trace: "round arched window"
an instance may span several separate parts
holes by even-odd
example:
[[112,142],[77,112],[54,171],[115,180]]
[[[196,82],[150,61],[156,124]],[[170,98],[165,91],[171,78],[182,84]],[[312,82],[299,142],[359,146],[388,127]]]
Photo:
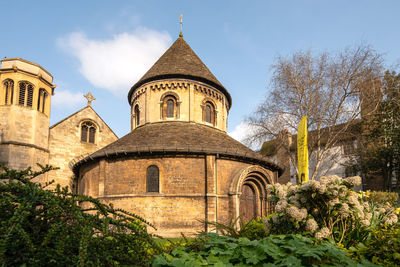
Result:
[[162,98],[161,107],[161,114],[162,119],[174,119],[179,118],[179,103],[178,98],[173,95],[169,95],[169,94]]
[[152,165],[147,168],[146,177],[146,191],[149,192],[159,192],[159,169],[156,165]]
[[135,115],[135,125],[136,127],[140,125],[140,112],[139,107],[137,104],[134,109]]
[[203,111],[203,121],[210,124],[215,125],[215,110],[214,105],[210,102],[207,101],[204,106]]

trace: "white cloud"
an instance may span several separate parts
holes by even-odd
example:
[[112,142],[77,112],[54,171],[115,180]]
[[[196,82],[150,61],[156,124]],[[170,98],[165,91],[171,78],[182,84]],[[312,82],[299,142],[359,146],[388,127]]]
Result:
[[73,92],[66,90],[64,90],[56,89],[51,101],[52,101],[51,105],[56,108],[59,109],[66,109],[64,108],[71,109],[75,108],[84,107],[86,104],[86,100],[83,96],[83,93],[79,92]]
[[58,44],[66,51],[76,57],[80,63],[80,71],[87,80],[95,86],[106,89],[116,94],[126,94],[132,85],[140,79],[144,74],[155,62],[169,46],[171,42],[171,38],[169,34],[165,32],[159,32],[145,28],[141,28],[132,33],[123,33],[115,35],[110,39],[104,40],[99,40],[89,39],[84,33],[78,32],[72,33],[65,37],[58,40]]
[[[247,137],[254,131],[254,126],[252,126],[245,122],[242,122],[234,128],[234,130],[228,133],[231,137],[242,143],[246,145],[250,145],[244,142]],[[254,150],[259,150],[260,148],[260,144],[253,144],[249,147],[252,148]]]

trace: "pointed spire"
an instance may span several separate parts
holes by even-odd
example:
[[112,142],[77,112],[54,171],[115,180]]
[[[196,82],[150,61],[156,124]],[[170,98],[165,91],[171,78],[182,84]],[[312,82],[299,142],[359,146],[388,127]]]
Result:
[[226,95],[229,107],[231,106],[231,97],[228,92],[207,67],[195,53],[183,38],[179,37],[171,46],[143,76],[140,80],[133,85],[128,94],[128,100],[130,99],[133,92],[139,87],[145,83],[159,79],[178,78],[185,78],[207,83],[212,86],[220,90],[224,94]]

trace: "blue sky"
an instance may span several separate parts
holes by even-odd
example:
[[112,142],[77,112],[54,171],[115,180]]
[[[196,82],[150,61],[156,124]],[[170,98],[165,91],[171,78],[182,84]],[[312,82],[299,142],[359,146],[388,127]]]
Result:
[[368,44],[384,56],[387,67],[400,62],[400,1],[337,0],[333,1],[318,0],[308,1],[213,1],[209,0],[195,1],[130,1],[126,0],[98,1],[22,1],[1,1],[2,37],[0,41],[0,57],[20,57],[40,64],[54,76],[54,82],[57,86],[52,104],[51,125],[87,105],[83,95],[89,91],[98,99],[93,102],[94,108],[120,138],[130,130],[130,111],[127,99],[129,89],[165,51],[179,35],[179,14],[183,12],[184,38],[198,55],[230,93],[234,100],[229,116],[229,132],[239,139],[246,130],[242,123],[246,116],[250,114],[268,93],[271,74],[270,66],[278,55],[285,56],[299,50],[311,49],[316,52],[339,50],[349,46]]

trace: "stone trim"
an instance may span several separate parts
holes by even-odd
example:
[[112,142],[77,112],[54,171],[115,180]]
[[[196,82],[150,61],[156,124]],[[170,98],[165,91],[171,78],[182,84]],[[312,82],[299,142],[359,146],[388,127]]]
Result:
[[231,197],[227,194],[178,194],[173,194],[153,193],[155,194],[148,193],[145,193],[141,194],[123,194],[107,195],[99,196],[95,198],[101,199],[112,198],[116,198],[135,197],[202,197],[200,198],[209,197],[219,197],[226,198]]
[[147,88],[146,87],[142,87],[142,88],[136,90],[136,91],[131,100],[131,103],[130,103],[133,107],[133,103],[137,100],[137,98],[140,96],[145,93],[146,93]]
[[56,87],[57,86],[51,83],[46,80],[40,75],[35,74],[21,69],[19,69],[16,67],[14,68],[5,68],[0,70],[0,73],[3,73],[18,72],[16,71],[21,72],[31,77],[37,78],[44,83],[49,86],[52,90],[51,95],[54,95],[54,90]]
[[222,102],[223,98],[222,94],[221,94],[216,90],[212,89],[212,88],[200,85],[194,84],[194,89],[199,92],[200,92],[205,95],[211,98],[214,98]]
[[0,145],[12,145],[21,146],[25,146],[33,148],[40,150],[41,150],[48,153],[50,152],[49,150],[38,146],[33,144],[23,143],[24,142],[10,141],[2,141],[4,142],[0,142]]
[[41,69],[45,72],[52,77],[53,77],[49,72],[40,65],[36,63],[32,62],[22,58],[16,57],[18,58],[5,58],[0,61],[13,61],[18,60],[35,66],[40,68]]
[[149,85],[149,88],[154,91],[155,90],[174,90],[178,88],[183,89],[181,88],[188,89],[190,85],[190,83],[186,82],[161,82],[153,85]]

